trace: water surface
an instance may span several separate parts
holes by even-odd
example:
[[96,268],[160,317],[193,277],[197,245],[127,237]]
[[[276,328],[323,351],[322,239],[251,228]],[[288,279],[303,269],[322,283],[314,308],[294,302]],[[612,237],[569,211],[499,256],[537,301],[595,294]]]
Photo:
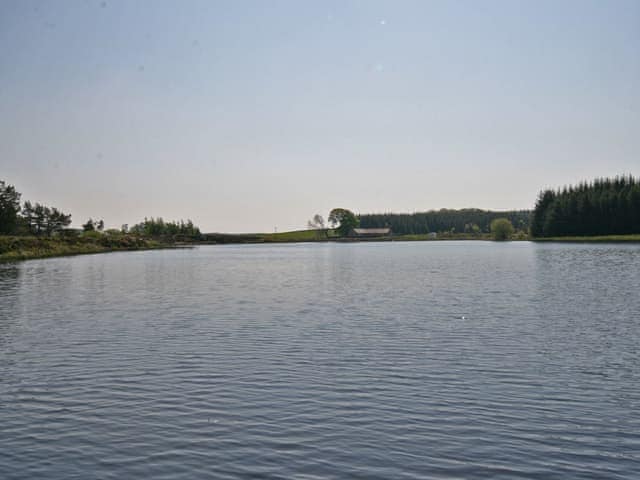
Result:
[[208,246],[190,250],[132,252],[50,259],[0,265],[0,478],[169,478],[559,478],[640,479],[640,246],[465,242],[386,243]]

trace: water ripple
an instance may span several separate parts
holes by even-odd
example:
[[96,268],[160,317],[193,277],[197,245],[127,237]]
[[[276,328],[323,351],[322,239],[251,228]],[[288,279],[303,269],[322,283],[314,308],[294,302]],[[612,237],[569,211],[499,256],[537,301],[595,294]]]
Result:
[[332,245],[262,245],[203,247],[194,250],[141,252],[32,261],[0,266],[0,479],[45,478],[288,478],[311,479],[352,478],[423,478],[636,479],[640,471],[640,247],[621,245],[538,245],[526,243],[442,242]]

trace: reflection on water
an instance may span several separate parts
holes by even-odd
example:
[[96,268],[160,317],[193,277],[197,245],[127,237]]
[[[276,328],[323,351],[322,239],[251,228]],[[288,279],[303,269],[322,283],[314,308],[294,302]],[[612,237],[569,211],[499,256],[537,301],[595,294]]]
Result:
[[14,290],[18,287],[19,283],[20,267],[21,264],[11,263],[0,263],[0,297],[5,297],[9,298],[15,296]]
[[122,253],[34,261],[0,267],[0,478],[116,477],[189,478],[428,478],[637,478],[640,461],[640,331],[640,245],[539,245],[527,243],[426,242],[362,244],[209,246],[193,250]]
[[7,348],[5,345],[8,341],[8,337],[12,326],[16,324],[18,320],[16,316],[17,311],[16,307],[17,293],[20,283],[19,281],[21,273],[20,264],[9,263],[5,264],[0,264],[0,349]]

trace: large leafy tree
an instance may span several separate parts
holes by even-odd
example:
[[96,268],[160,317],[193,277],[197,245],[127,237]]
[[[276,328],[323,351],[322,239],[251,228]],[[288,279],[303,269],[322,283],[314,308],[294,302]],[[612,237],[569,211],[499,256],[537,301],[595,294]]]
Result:
[[0,180],[0,234],[9,234],[14,233],[18,225],[20,208],[20,200],[21,194],[15,190],[14,186],[6,184],[4,181]]
[[337,231],[341,236],[346,236],[351,230],[359,225],[359,221],[353,212],[347,209],[339,208],[335,208],[329,213],[328,221]]

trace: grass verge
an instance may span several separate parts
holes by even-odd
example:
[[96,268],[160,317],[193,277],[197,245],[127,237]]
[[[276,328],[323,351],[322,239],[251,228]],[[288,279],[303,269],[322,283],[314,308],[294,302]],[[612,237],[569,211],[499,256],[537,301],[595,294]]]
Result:
[[4,236],[0,237],[0,262],[4,262],[71,255],[101,253],[115,251],[140,250],[146,249],[165,248],[170,246],[156,241],[128,235],[112,238],[105,235],[99,238],[92,237],[57,238]]

